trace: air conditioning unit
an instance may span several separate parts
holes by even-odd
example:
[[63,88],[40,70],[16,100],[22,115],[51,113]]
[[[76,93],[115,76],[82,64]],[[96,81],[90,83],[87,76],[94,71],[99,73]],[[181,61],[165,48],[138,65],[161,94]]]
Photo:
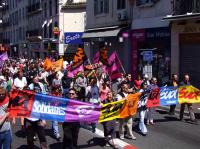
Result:
[[127,11],[122,11],[118,12],[118,20],[120,21],[124,21],[128,19],[127,15]]

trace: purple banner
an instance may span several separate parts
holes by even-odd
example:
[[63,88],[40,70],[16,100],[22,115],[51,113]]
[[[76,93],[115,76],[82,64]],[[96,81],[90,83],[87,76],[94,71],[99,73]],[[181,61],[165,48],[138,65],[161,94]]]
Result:
[[102,107],[98,106],[92,104],[81,102],[74,100],[70,100],[67,106],[66,111],[65,121],[68,122],[94,122],[99,120],[100,112],[100,108]]

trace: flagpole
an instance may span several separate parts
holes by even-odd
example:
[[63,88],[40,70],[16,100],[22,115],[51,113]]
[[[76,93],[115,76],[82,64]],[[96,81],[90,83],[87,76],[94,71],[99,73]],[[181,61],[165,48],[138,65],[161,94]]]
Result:
[[115,52],[116,56],[119,62],[124,73],[125,74],[126,74],[125,70],[120,60],[116,51]]

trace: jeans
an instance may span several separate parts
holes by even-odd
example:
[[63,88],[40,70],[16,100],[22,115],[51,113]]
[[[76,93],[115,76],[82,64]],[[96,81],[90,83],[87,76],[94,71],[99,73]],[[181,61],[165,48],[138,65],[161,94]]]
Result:
[[147,129],[144,123],[144,121],[146,110],[143,110],[139,112],[140,120],[139,124],[139,128],[142,134],[147,134]]
[[58,122],[56,121],[52,121],[52,128],[53,134],[56,138],[60,137],[59,131]]
[[0,149],[10,149],[11,143],[12,141],[11,130],[7,130],[9,131],[0,132]]

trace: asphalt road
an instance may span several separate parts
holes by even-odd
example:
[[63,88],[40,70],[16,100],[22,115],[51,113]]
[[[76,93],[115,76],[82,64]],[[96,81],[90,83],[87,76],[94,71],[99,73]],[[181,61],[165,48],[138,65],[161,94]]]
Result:
[[[137,138],[137,140],[131,140],[125,139],[124,141],[131,144],[139,149],[200,149],[200,122],[198,119],[199,125],[192,124],[188,121],[181,121],[178,120],[178,115],[173,116],[169,116],[165,111],[157,111],[154,115],[156,124],[152,126],[148,126],[148,136],[143,136],[137,133],[137,124],[138,120],[137,115],[134,120],[135,121],[134,126],[134,134]],[[80,149],[100,149],[104,148],[108,149],[111,147],[105,147],[105,142],[103,138],[95,134],[90,131],[83,129],[80,130],[78,145]],[[13,126],[13,142],[12,149],[27,149],[25,135],[21,132],[19,122]],[[58,149],[62,148],[62,142],[57,142],[52,136],[50,121],[46,128],[46,132],[48,144],[50,149]],[[39,141],[35,141],[36,149],[39,148]],[[99,123],[98,129],[102,130],[102,127]],[[199,112],[196,114],[197,118],[200,118]],[[60,125],[60,131],[62,135],[62,128]]]

